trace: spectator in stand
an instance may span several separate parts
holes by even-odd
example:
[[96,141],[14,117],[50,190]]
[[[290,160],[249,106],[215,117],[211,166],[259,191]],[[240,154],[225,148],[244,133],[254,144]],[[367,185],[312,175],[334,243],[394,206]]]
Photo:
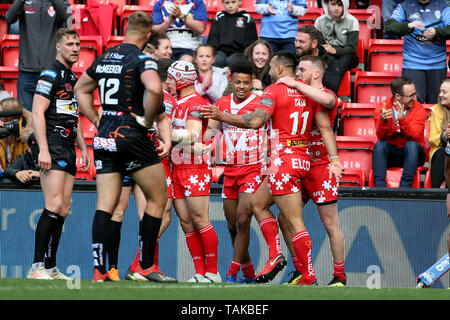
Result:
[[216,56],[214,66],[221,68],[229,66],[235,60],[242,57],[245,48],[258,39],[258,35],[255,22],[249,13],[244,10],[240,10],[241,0],[223,0],[222,3],[225,9],[217,13],[215,18],[212,23],[209,35],[208,36],[207,43],[213,46],[216,51]]
[[303,25],[298,29],[295,41],[295,52],[298,58],[309,55],[320,56],[325,61],[326,69],[323,79],[323,83],[325,87],[331,90],[336,94],[338,93],[343,74],[340,70],[337,59],[326,51],[322,44],[323,40],[320,31],[316,29],[313,25]]
[[41,0],[33,1],[16,0],[6,14],[6,20],[9,25],[19,20],[19,74],[17,84],[18,97],[20,102],[25,109],[31,111],[32,107],[34,93],[40,72],[54,61],[56,55],[55,40],[56,30],[64,24],[71,15],[71,8],[67,0],[53,0],[45,1]]
[[23,108],[18,99],[14,98],[6,98],[0,102],[0,111],[12,111],[17,110],[22,111],[22,115],[3,118],[0,118],[0,121],[7,122],[17,119],[21,127],[21,132],[19,137],[11,136],[0,140],[0,169],[4,170],[13,163],[15,159],[26,152],[27,146],[27,139],[32,131],[32,117],[31,112]]
[[257,0],[255,4],[255,9],[257,13],[262,15],[261,24],[259,34],[260,39],[268,41],[272,47],[273,52],[284,50],[294,52],[295,48],[294,41],[299,21],[298,22],[298,17],[305,15],[307,8],[305,0]]
[[27,143],[27,148],[25,153],[16,158],[14,162],[4,171],[5,178],[8,178],[13,181],[17,181],[23,184],[27,184],[31,182],[40,178],[39,172],[39,168],[37,165],[37,157],[39,152],[39,148],[33,132],[28,136]]
[[194,61],[198,70],[198,77],[194,84],[197,92],[209,103],[213,104],[220,98],[221,98],[228,84],[227,76],[220,72],[216,71],[212,68],[215,57],[215,48],[208,44],[202,44],[196,50]]
[[424,130],[426,119],[426,112],[422,104],[416,100],[416,89],[413,82],[409,79],[402,77],[398,77],[393,80],[391,84],[392,97],[378,105],[375,111],[374,117],[376,129],[376,135],[379,140],[375,145],[373,155],[373,170],[375,187],[386,187],[386,169],[392,167],[403,167],[403,172],[399,187],[411,187],[413,182],[417,167],[423,165],[425,159],[424,144]]
[[314,26],[320,31],[324,40],[323,46],[326,52],[335,58],[333,69],[333,81],[334,85],[329,86],[328,75],[326,75],[327,80],[323,84],[335,92],[336,84],[340,85],[341,81],[344,76],[346,71],[358,66],[359,60],[357,53],[357,47],[359,36],[359,24],[357,19],[347,12],[349,5],[349,0],[324,0],[324,15],[320,16],[315,22]]
[[402,76],[412,80],[418,92],[417,98],[420,103],[436,104],[439,93],[439,86],[446,77],[447,69],[446,56],[446,39],[450,39],[450,9],[444,0],[406,0],[397,6],[390,19],[386,22],[385,29],[386,33],[404,37],[403,50]]
[[202,0],[158,0],[153,7],[152,15],[154,22],[152,31],[161,34],[166,34],[170,40],[173,49],[172,60],[179,60],[180,58],[192,62],[196,49],[202,42],[202,35],[206,28],[207,20],[207,10],[205,4]]
[[244,52],[244,57],[253,64],[255,72],[253,76],[252,85],[252,91],[256,93],[259,91],[261,93],[266,87],[272,83],[269,73],[270,65],[270,61],[273,55],[272,46],[265,40],[260,39],[252,43]]
[[[154,52],[149,56],[151,56],[156,60],[163,58],[170,59],[173,53],[173,51],[171,43],[169,38],[165,35],[160,34],[156,34],[154,37],[152,33],[152,35],[147,45],[149,45],[153,46],[154,50]],[[144,49],[145,53],[149,52]]]
[[445,157],[445,149],[448,141],[446,133],[447,126],[450,122],[450,79],[445,79],[441,85],[437,104],[432,107],[431,111],[429,133],[429,142],[430,146],[429,157],[430,164],[431,186],[433,188],[440,188],[442,182],[445,182],[445,173],[444,169]]

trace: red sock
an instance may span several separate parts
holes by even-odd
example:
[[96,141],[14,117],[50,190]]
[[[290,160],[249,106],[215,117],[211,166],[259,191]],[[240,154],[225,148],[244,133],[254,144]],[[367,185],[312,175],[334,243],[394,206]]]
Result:
[[266,218],[261,221],[259,225],[262,233],[269,248],[269,259],[275,258],[277,255],[281,254],[280,243],[278,228],[278,223],[274,217],[269,217],[271,218]]
[[217,254],[218,252],[218,238],[216,233],[211,223],[199,230],[205,257],[205,264],[206,262],[205,272],[217,274],[218,272]]
[[158,267],[159,265],[158,266],[159,262],[158,260],[159,252],[159,236],[156,241],[154,255],[154,261],[153,266]]
[[254,266],[251,260],[250,261],[243,264],[242,265],[242,271],[244,275],[245,276],[249,278],[255,279],[255,271]]
[[307,283],[312,282],[315,278],[314,268],[313,268],[311,256],[311,241],[308,232],[305,230],[299,232],[292,237],[293,244],[295,252],[295,254],[298,258],[302,268],[298,271],[302,272],[302,278],[306,284]]
[[200,233],[196,230],[185,234],[186,242],[193,261],[196,273],[203,275],[205,274],[205,260]]
[[293,256],[292,258],[293,264],[296,270],[301,272],[301,268],[302,266],[300,262],[298,257],[297,256]]
[[140,246],[138,246],[138,249],[135,257],[130,267],[131,272],[135,272],[136,267],[139,262],[140,251]]
[[333,262],[334,275],[339,277],[340,279],[345,281],[346,279],[344,271],[344,266],[345,262],[343,259],[343,261],[339,263]]
[[230,265],[229,270],[226,276],[228,277],[229,275],[236,274],[240,271],[241,265],[240,263],[234,260],[232,260]]

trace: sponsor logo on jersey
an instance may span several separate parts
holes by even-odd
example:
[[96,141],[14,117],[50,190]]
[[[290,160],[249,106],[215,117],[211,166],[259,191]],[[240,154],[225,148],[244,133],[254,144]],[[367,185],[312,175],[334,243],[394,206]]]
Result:
[[63,160],[59,160],[57,163],[60,167],[65,168],[67,166],[67,162]]
[[96,73],[117,74],[121,74],[121,73],[123,66],[121,65],[113,65],[107,64],[105,65],[97,65],[96,69]]
[[110,59],[121,60],[123,59],[125,55],[120,54],[115,52],[109,52],[105,54],[104,58],[106,59]]
[[145,61],[144,65],[144,69],[147,70],[153,70],[157,71],[158,69],[156,62],[155,62],[151,60],[146,60],[148,61]]
[[56,102],[56,112],[59,114],[63,114],[75,116],[78,116],[78,105],[76,100],[75,99],[71,100],[65,100],[57,99]]
[[265,98],[261,98],[260,103],[262,105],[272,108],[274,103],[274,100],[273,99]]
[[44,76],[48,76],[52,78],[56,78],[57,74],[55,71],[51,70],[45,70],[43,71],[42,71],[40,75],[41,77]]
[[36,92],[43,93],[41,94],[49,95],[51,91],[53,84],[47,81],[43,80],[38,80],[37,86],[36,88]]
[[289,147],[303,147],[308,146],[308,142],[307,141],[297,140],[286,140],[286,145]]
[[123,116],[124,114],[124,112],[122,111],[115,111],[107,110],[103,110],[103,113],[101,114],[108,116]]

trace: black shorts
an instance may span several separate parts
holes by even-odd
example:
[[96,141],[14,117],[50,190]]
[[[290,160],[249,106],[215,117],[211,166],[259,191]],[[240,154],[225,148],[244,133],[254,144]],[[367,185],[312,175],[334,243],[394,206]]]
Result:
[[50,155],[52,159],[52,170],[57,170],[66,172],[74,176],[76,175],[77,168],[76,165],[76,156],[75,147],[73,142],[58,141],[54,141],[48,140],[48,146]]
[[154,142],[148,138],[108,138],[94,137],[94,157],[97,174],[104,174],[118,172],[122,173],[125,176],[148,166],[160,163],[160,161]]

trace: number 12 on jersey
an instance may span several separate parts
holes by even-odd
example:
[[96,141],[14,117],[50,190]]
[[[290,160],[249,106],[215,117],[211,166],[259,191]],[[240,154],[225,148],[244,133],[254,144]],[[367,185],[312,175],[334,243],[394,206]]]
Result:
[[118,103],[118,99],[114,98],[112,98],[113,95],[118,92],[120,84],[120,80],[115,78],[111,78],[105,79],[106,78],[101,78],[98,82],[100,94],[101,103],[103,104],[112,105],[117,105]]

